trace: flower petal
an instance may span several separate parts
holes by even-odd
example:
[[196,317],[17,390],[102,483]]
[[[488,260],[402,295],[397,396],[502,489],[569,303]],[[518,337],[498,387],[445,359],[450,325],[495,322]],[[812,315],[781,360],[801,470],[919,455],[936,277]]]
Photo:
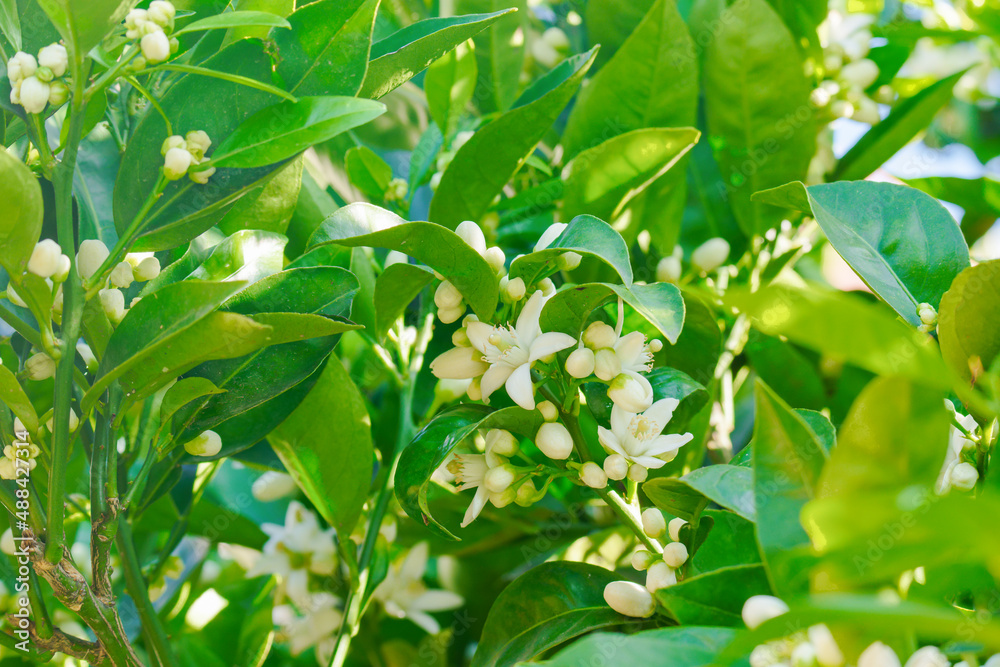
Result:
[[487,371],[489,365],[481,359],[482,353],[472,348],[466,347],[455,347],[436,357],[431,363],[430,368],[434,375],[440,379],[453,379],[458,380],[475,378]]
[[490,366],[483,376],[481,382],[481,391],[484,402],[488,402],[489,396],[507,381],[514,369],[510,366],[504,363],[499,363]]
[[527,410],[533,410],[535,407],[534,392],[530,371],[530,364],[525,363],[518,367],[514,371],[507,380],[505,384],[507,392],[511,399],[521,407]]
[[417,597],[411,605],[411,609],[426,611],[440,611],[452,609],[461,606],[464,602],[464,597],[450,591],[437,589],[429,589]]
[[614,349],[621,362],[623,369],[637,371],[635,370],[645,369],[645,364],[640,362],[645,344],[645,335],[638,331],[634,331],[620,338],[614,346]]
[[464,516],[461,527],[467,527],[471,522],[477,518],[486,504],[489,498],[489,492],[484,486],[480,486],[477,491]]
[[626,452],[623,449],[619,439],[615,433],[603,427],[598,426],[598,435],[600,444],[610,453],[616,453],[623,456],[627,456]]
[[610,419],[611,430],[617,435],[620,440],[628,432],[628,427],[635,414],[629,412],[618,404],[613,404]]
[[403,561],[400,567],[400,574],[405,584],[411,582],[421,580],[426,569],[429,553],[428,542],[420,542],[413,546]]
[[408,609],[406,615],[409,619],[430,634],[437,634],[440,630],[440,624],[431,616],[420,610]]
[[485,354],[485,348],[488,343],[488,339],[493,332],[494,328],[493,326],[484,322],[476,321],[472,321],[466,327],[466,332],[474,348]]
[[664,398],[653,403],[643,414],[643,416],[655,422],[659,427],[661,431],[669,422],[672,417],[674,411],[679,404],[679,400],[675,398]]
[[630,457],[632,461],[650,469],[657,469],[663,466],[666,462],[655,457],[642,455],[643,456],[638,456]]
[[530,348],[529,363],[563,350],[576,344],[577,340],[569,335],[558,332],[549,332],[542,334],[535,339]]
[[520,345],[530,347],[535,339],[540,333],[539,319],[541,312],[546,300],[540,290],[536,290],[531,296],[523,308],[518,318],[516,326],[516,334]]
[[682,434],[661,435],[646,442],[640,454],[646,456],[652,456],[657,457],[669,452],[675,451],[693,439],[693,435],[690,433]]

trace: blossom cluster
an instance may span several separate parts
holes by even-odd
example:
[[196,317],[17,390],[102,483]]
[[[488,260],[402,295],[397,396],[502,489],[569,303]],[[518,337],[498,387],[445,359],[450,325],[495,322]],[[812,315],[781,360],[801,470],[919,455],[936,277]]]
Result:
[[207,161],[206,153],[211,145],[211,140],[208,134],[200,129],[188,132],[185,136],[173,135],[167,138],[161,146],[161,153],[164,157],[163,175],[167,179],[172,181],[181,179],[187,174],[192,182],[204,185],[215,172],[216,167],[209,167],[202,169],[190,169]]
[[16,52],[7,62],[7,75],[11,84],[10,103],[20,105],[29,113],[42,113],[48,104],[58,107],[68,100],[70,90],[63,79],[68,69],[68,56],[65,46],[54,42],[40,49],[37,58],[23,51]]
[[139,40],[139,46],[145,61],[153,64],[165,61],[179,49],[179,43],[176,37],[168,38],[168,34],[173,31],[176,9],[171,2],[164,0],[153,0],[147,9],[136,8],[130,11],[125,17],[126,39]]

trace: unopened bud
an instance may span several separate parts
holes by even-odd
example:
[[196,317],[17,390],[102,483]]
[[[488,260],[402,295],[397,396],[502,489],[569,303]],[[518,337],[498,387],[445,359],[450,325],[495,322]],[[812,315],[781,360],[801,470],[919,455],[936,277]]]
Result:
[[658,263],[656,270],[656,278],[658,282],[676,283],[680,278],[683,272],[681,260],[673,256],[663,257]]
[[445,324],[449,324],[454,322],[461,318],[465,311],[464,305],[453,308],[439,308],[437,312],[438,319]]
[[517,499],[517,490],[513,486],[509,486],[502,493],[490,493],[490,501],[496,508],[502,508],[509,505]]
[[261,502],[269,502],[290,496],[296,493],[298,488],[293,477],[285,473],[274,471],[266,471],[253,482],[251,492],[255,499]]
[[98,361],[92,350],[88,344],[81,340],[76,344],[76,349],[89,373],[94,374],[98,368]]
[[595,351],[604,348],[612,348],[617,341],[618,337],[613,328],[604,322],[595,321],[590,324],[584,332],[582,338],[585,345]]
[[121,261],[112,271],[108,280],[113,287],[125,289],[129,287],[133,281],[133,270],[131,265],[126,261]]
[[540,451],[551,459],[558,460],[566,460],[573,451],[573,439],[566,427],[558,422],[544,423],[537,432],[535,441]]
[[629,467],[626,459],[620,455],[616,454],[612,454],[605,459],[603,466],[605,472],[609,478],[616,481],[625,479],[628,474]]
[[484,256],[487,262],[494,271],[499,274],[505,269],[505,255],[502,249],[496,246],[493,246],[488,248]]
[[517,302],[524,298],[526,291],[526,287],[522,278],[518,277],[508,281],[504,289],[507,302]]
[[581,262],[581,255],[571,251],[561,254],[557,260],[557,265],[560,270],[565,271],[570,271],[578,267]]
[[56,80],[51,83],[49,87],[49,103],[56,107],[61,106],[67,102],[70,95],[70,91],[67,85],[60,80]]
[[479,225],[472,221],[466,220],[459,224],[456,229],[456,234],[462,238],[462,240],[480,255],[484,256],[487,251],[486,240],[484,234]]
[[646,588],[630,581],[617,581],[607,584],[604,590],[604,598],[610,607],[619,613],[629,617],[646,618],[652,616],[656,608],[652,595]]
[[161,155],[165,156],[170,149],[175,148],[179,148],[187,151],[187,144],[183,136],[177,135],[172,135],[167,137],[161,145]]
[[575,378],[580,379],[588,377],[594,373],[595,367],[595,356],[593,351],[586,347],[582,347],[575,350],[570,354],[566,361],[565,367],[568,374]]
[[666,530],[666,524],[662,513],[657,508],[648,508],[641,513],[641,520],[644,533],[650,537],[656,539],[662,536]]
[[663,561],[657,561],[648,567],[646,581],[646,588],[650,593],[654,593],[658,590],[672,586],[677,583],[676,572],[668,564]]
[[978,481],[979,477],[977,469],[969,463],[965,462],[961,462],[950,471],[949,478],[951,486],[962,491],[969,491],[973,489]]
[[686,546],[681,542],[672,542],[664,547],[663,555],[663,559],[666,564],[673,568],[677,568],[684,564],[688,558],[688,551]]
[[606,381],[612,381],[621,374],[621,360],[612,348],[607,347],[596,350],[595,359],[594,374],[600,379]]
[[532,480],[527,479],[517,488],[515,503],[522,507],[529,507],[539,499],[538,491]]
[[557,420],[558,416],[558,410],[554,404],[550,401],[543,401],[536,406],[543,418],[547,422],[553,422]]
[[548,297],[555,293],[556,289],[553,281],[549,278],[543,278],[542,280],[538,281],[536,285],[539,290],[542,291],[543,296]]
[[652,387],[647,379],[635,373],[620,373],[611,383],[608,390],[608,395],[614,403],[629,412],[636,414],[643,412],[651,406],[653,401]]
[[452,309],[456,308],[462,304],[463,297],[460,291],[449,281],[445,280],[440,283],[435,292],[434,298],[435,304],[439,309]]
[[125,314],[125,307],[124,294],[118,289],[104,289],[99,292],[100,302],[105,313],[111,323],[116,325],[122,320]]
[[215,432],[210,430],[206,430],[190,441],[183,446],[189,455],[196,456],[207,457],[216,455],[221,451],[222,445],[221,437]]
[[900,667],[900,661],[894,650],[881,642],[876,641],[862,652],[857,661],[857,667]]
[[51,239],[43,239],[36,244],[28,261],[27,270],[31,273],[43,278],[50,278],[59,271],[62,254],[59,244],[55,241]]
[[519,444],[517,440],[509,431],[501,429],[491,429],[487,434],[485,438],[485,448],[487,452],[505,457],[510,457],[516,455],[519,449]]
[[54,376],[56,369],[56,362],[47,354],[43,352],[39,352],[28,358],[25,362],[25,369],[28,380],[39,381],[44,380]]
[[498,494],[502,493],[509,488],[516,478],[516,471],[512,465],[508,464],[504,464],[489,469],[485,475],[484,480],[484,485],[491,493]]
[[596,489],[602,489],[606,487],[608,483],[608,478],[602,467],[591,461],[584,463],[580,470],[580,479],[588,487]]
[[139,281],[146,281],[154,279],[159,275],[161,268],[159,260],[155,257],[147,257],[141,261],[134,267],[133,272],[134,278]]
[[725,263],[729,255],[730,249],[728,242],[724,239],[718,237],[710,239],[694,250],[691,256],[691,260],[692,264],[704,273],[709,273]]
[[[170,45],[169,40],[163,30],[151,23],[145,23],[140,29],[140,33],[145,32],[140,41],[140,47],[143,55],[147,61],[154,64],[165,61],[170,57]],[[157,28],[151,31],[147,28],[152,25]]]
[[688,523],[686,520],[679,518],[673,518],[668,525],[668,532],[671,540],[675,542],[680,541],[680,531],[682,527]]
[[92,239],[82,241],[76,259],[77,269],[79,274],[82,279],[88,279],[97,271],[110,254],[108,249],[100,240]]
[[789,608],[787,604],[778,598],[768,595],[756,595],[747,599],[742,609],[742,617],[747,627],[752,630],[769,620],[788,612]]
[[633,568],[639,571],[646,571],[652,563],[657,559],[648,550],[641,549],[632,554],[631,560],[631,564]]
[[628,473],[628,478],[633,481],[639,483],[644,482],[648,476],[648,470],[643,466],[634,462],[629,468]]

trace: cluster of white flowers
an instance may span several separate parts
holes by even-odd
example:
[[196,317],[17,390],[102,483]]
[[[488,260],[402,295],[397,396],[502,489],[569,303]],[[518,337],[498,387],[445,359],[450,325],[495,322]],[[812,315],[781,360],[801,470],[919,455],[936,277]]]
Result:
[[195,183],[204,185],[215,172],[216,167],[209,167],[199,170],[191,170],[192,167],[199,165],[207,160],[206,153],[211,145],[210,135],[201,130],[189,131],[186,136],[172,135],[165,140],[161,147],[161,153],[164,157],[163,173],[165,178],[172,181],[179,180],[186,175]]
[[406,199],[408,192],[408,184],[405,179],[396,177],[391,179],[387,185],[384,197],[387,202],[402,202]]
[[396,618],[407,618],[430,634],[437,634],[440,630],[440,623],[427,612],[443,611],[453,609],[462,605],[464,600],[460,595],[446,590],[428,588],[423,581],[429,556],[428,542],[417,543],[402,559],[391,565],[385,579],[379,585],[373,593],[373,598],[381,603],[387,614]]
[[41,452],[38,446],[32,442],[32,437],[19,418],[14,418],[14,432],[17,444],[7,445],[3,451],[3,456],[0,460],[0,478],[8,480],[18,479],[18,466],[24,466],[23,461],[27,460],[28,471],[33,470],[37,464],[37,459]]
[[22,106],[29,113],[42,113],[49,103],[59,107],[68,100],[70,91],[63,78],[68,68],[68,55],[65,47],[57,42],[39,49],[38,58],[19,50],[7,61],[7,75],[11,84],[10,103]]
[[157,63],[165,61],[179,49],[179,41],[175,38],[168,38],[168,34],[173,31],[176,12],[174,5],[166,0],[153,0],[149,5],[148,9],[137,8],[130,11],[125,17],[126,38],[133,40],[139,40],[139,44],[144,60],[150,63]]
[[878,101],[890,103],[894,94],[890,87],[881,88],[876,95],[878,102],[866,94],[866,90],[875,83],[879,75],[879,68],[873,60],[867,58],[872,38],[870,27],[877,18],[872,14],[832,11],[818,29],[824,52],[822,70],[824,78],[813,92],[812,101],[817,108],[827,109],[834,118],[846,117],[869,124],[877,124],[880,120]]
[[976,441],[970,438],[976,437],[978,425],[974,417],[957,413],[953,404],[946,400],[946,406],[953,419],[961,428],[955,425],[951,427],[949,442],[944,462],[935,486],[935,492],[939,495],[945,495],[953,488],[962,491],[971,491],[979,480],[979,475],[976,466],[965,460],[965,454],[975,452],[977,447]]

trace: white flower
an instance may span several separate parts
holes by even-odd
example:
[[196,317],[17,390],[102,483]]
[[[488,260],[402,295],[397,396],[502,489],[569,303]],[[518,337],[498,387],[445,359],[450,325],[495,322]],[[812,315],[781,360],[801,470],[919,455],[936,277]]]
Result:
[[787,604],[778,598],[768,595],[756,595],[747,599],[742,609],[742,617],[747,627],[752,630],[766,622],[789,611]]
[[533,248],[534,253],[546,248],[561,235],[568,225],[565,223],[552,223],[541,236]]
[[635,372],[627,371],[616,376],[609,386],[608,395],[616,406],[633,413],[638,413],[647,409],[652,405],[654,397],[652,387],[645,377]]
[[482,376],[481,387],[483,400],[488,401],[490,395],[503,384],[513,401],[524,409],[533,410],[535,406],[534,393],[530,369],[534,362],[573,345],[577,341],[567,334],[556,332],[541,333],[539,318],[546,299],[540,291],[536,291],[523,307],[515,327],[505,326],[491,326],[482,322],[470,322],[467,331],[471,344],[482,353],[490,368]]
[[125,308],[124,295],[119,289],[103,289],[99,291],[99,298],[103,309],[109,320],[114,324],[118,324],[123,318],[125,314]]
[[723,264],[728,257],[730,250],[729,243],[722,238],[716,237],[707,241],[694,250],[691,256],[691,264],[703,272],[708,273],[714,270]]
[[653,358],[649,347],[646,343],[645,335],[638,331],[634,331],[618,339],[614,346],[615,352],[620,361],[622,372],[631,373],[647,372],[652,369]]
[[187,150],[175,147],[168,150],[164,157],[163,174],[169,180],[177,180],[181,178],[186,174],[192,163],[192,158],[191,153]]
[[666,524],[662,514],[657,508],[648,508],[641,513],[641,521],[644,533],[650,537],[654,538],[658,538],[662,536],[666,530]]
[[108,280],[113,287],[125,289],[129,287],[133,281],[133,269],[130,263],[123,261],[113,268]]
[[61,264],[61,259],[62,255],[61,248],[57,242],[51,239],[43,239],[36,244],[29,259],[27,267],[28,271],[43,278],[50,278],[59,271]]
[[868,28],[876,19],[875,15],[864,13],[855,13],[845,14],[838,11],[831,11],[824,22],[818,27],[818,33],[822,46],[826,49],[836,54],[844,54],[849,60],[856,60],[864,57],[869,52],[872,33]]
[[604,590],[604,598],[610,607],[619,613],[630,617],[647,618],[654,614],[656,606],[651,593],[644,587],[630,581],[617,581],[607,584]]
[[816,651],[812,644],[806,640],[797,644],[791,652],[791,659],[792,667],[814,667],[817,663]]
[[844,662],[844,656],[830,630],[826,625],[820,624],[808,627],[807,634],[810,642],[815,649],[817,661],[821,667],[840,667]]
[[44,380],[54,376],[56,369],[56,362],[47,354],[43,352],[39,352],[28,358],[25,362],[25,369],[28,379],[36,381]]
[[142,281],[146,281],[154,279],[159,275],[161,268],[159,260],[155,257],[146,257],[139,262],[133,269],[133,273],[135,280]]
[[18,51],[8,60],[7,67],[7,76],[13,84],[22,81],[24,78],[32,76],[37,72],[38,64],[34,56],[24,52]]
[[143,55],[149,63],[157,63],[165,61],[170,57],[170,45],[169,40],[166,35],[162,30],[156,30],[141,37],[140,46]]
[[485,477],[491,468],[500,466],[506,463],[505,459],[487,450],[486,454],[457,454],[446,466],[447,471],[453,474],[458,490],[476,489],[476,492],[464,516],[461,527],[466,527],[477,518],[490,498],[491,493],[485,485]]
[[859,657],[857,663],[857,667],[900,667],[901,663],[895,652],[889,647],[881,642],[873,642]]
[[969,491],[974,488],[979,478],[977,469],[969,463],[965,462],[961,462],[951,469],[949,476],[949,481],[951,486],[962,491]]
[[672,568],[678,568],[686,562],[688,558],[688,552],[686,546],[680,542],[672,542],[664,547],[663,556],[664,562]]
[[221,451],[222,445],[221,437],[215,432],[210,430],[206,430],[184,445],[185,450],[193,456],[207,457],[216,455]]
[[661,468],[666,462],[665,456],[669,455],[694,438],[691,433],[683,434],[662,435],[663,430],[669,422],[675,409],[679,403],[677,399],[665,398],[654,403],[646,410],[640,414],[629,412],[616,404],[613,406],[610,420],[611,430],[598,426],[599,441],[609,454],[618,454],[631,463],[637,463],[647,468]]
[[43,67],[48,67],[56,77],[60,77],[65,74],[68,66],[68,57],[66,48],[62,45],[58,43],[53,43],[41,49],[38,54],[38,64]]
[[89,239],[81,242],[76,258],[77,268],[79,274],[81,278],[86,279],[90,278],[100,267],[110,254],[108,249],[102,241],[94,239]]
[[566,460],[573,451],[573,440],[571,435],[564,425],[558,422],[549,422],[542,425],[536,434],[535,442],[541,452],[553,460]]
[[905,664],[905,667],[949,667],[951,663],[940,649],[934,646],[924,646],[913,653]]
[[202,130],[195,130],[188,132],[185,136],[186,147],[194,159],[198,161],[202,160],[207,152],[212,143],[208,134]]
[[189,170],[188,175],[189,179],[196,184],[205,185],[216,171],[216,167],[212,166],[205,169],[195,170]]
[[646,588],[650,593],[654,593],[658,590],[677,584],[676,571],[663,561],[658,561],[648,567],[646,581]]
[[[935,485],[935,492],[939,495],[945,495],[952,487],[952,472],[962,463],[961,456],[964,451],[975,449],[976,443],[965,435],[962,430],[953,425],[951,428],[948,447],[942,467]],[[953,405],[946,401],[946,406],[966,432],[974,433],[979,426],[972,415],[962,415],[956,412]],[[963,473],[959,472],[960,481]]]
[[275,471],[266,471],[252,483],[251,491],[254,498],[261,502],[268,502],[293,495],[298,488],[294,478],[286,473]]
[[487,251],[486,239],[479,225],[472,221],[466,220],[459,224],[455,230],[456,234],[462,238],[462,240],[480,255],[484,257]]
[[29,76],[22,81],[19,93],[22,105],[27,112],[32,113],[41,113],[47,105],[50,93],[50,85],[34,76]]
[[380,601],[388,614],[397,618],[407,618],[432,635],[440,632],[440,624],[428,612],[449,610],[461,606],[465,599],[449,590],[429,589],[422,581],[428,561],[428,542],[422,542],[415,545],[401,562],[392,565],[383,581],[375,590],[373,597]]
[[297,655],[312,647],[317,647],[317,654],[330,653],[333,649],[335,640],[333,636],[340,626],[343,616],[339,608],[341,600],[327,592],[311,594],[307,600],[303,600],[300,609],[304,615],[298,616],[290,605],[276,605],[272,612],[272,621],[279,626],[292,654]]

